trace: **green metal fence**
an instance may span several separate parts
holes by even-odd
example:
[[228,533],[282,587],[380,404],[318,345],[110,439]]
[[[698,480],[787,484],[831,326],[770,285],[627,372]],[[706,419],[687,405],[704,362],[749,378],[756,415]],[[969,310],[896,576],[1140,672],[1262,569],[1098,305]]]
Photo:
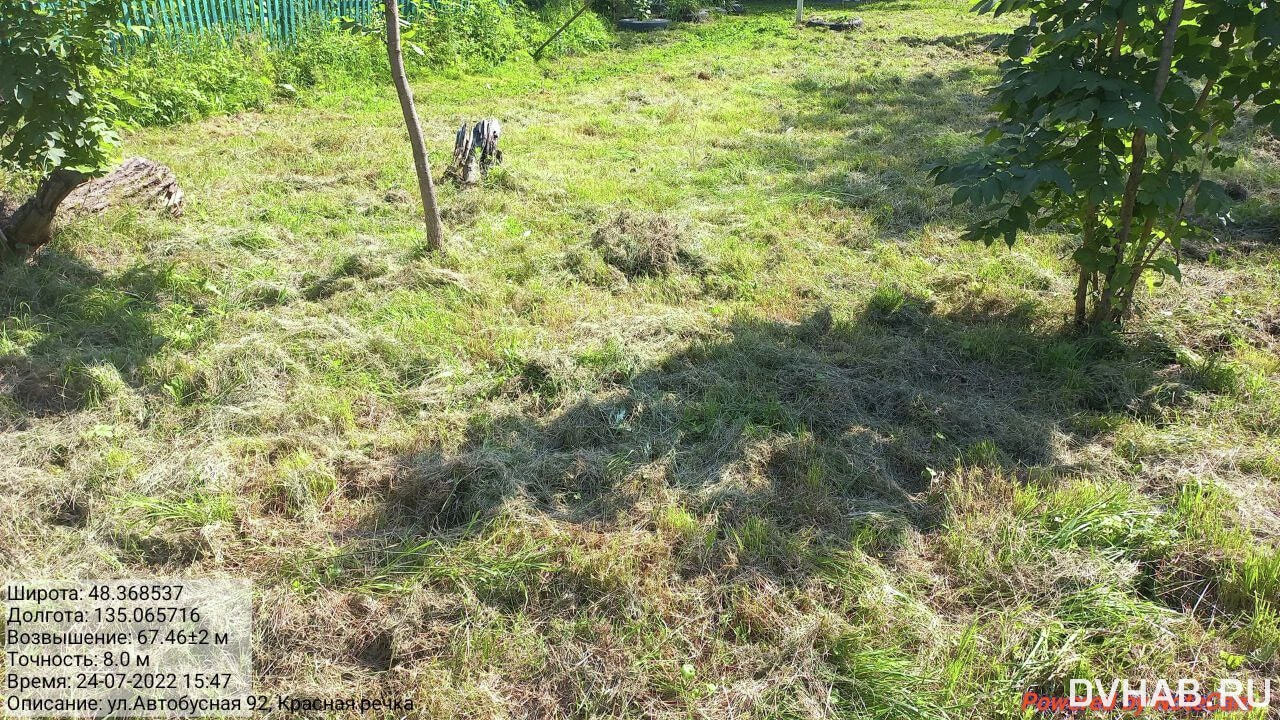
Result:
[[[299,29],[312,22],[348,18],[361,23],[370,22],[382,5],[382,0],[121,0],[124,10],[123,20],[126,24],[145,29],[141,34],[160,33],[175,35],[213,32],[229,37],[242,32],[260,33],[271,43],[277,45],[289,44],[297,38]],[[401,2],[403,15],[410,19],[418,13],[423,3],[434,7],[434,0],[408,1]]]

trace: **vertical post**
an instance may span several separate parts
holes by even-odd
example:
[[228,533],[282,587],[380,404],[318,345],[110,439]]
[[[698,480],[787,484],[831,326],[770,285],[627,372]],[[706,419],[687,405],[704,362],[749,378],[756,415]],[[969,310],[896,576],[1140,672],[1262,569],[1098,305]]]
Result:
[[[151,24],[152,29],[159,34],[168,35],[169,31],[169,20],[166,6],[163,4],[162,0],[149,0],[148,7],[152,12],[153,21]],[[152,2],[155,3],[153,7]]]
[[175,15],[177,19],[177,24],[180,29],[180,33],[190,33],[190,23],[185,0],[173,0],[175,11]]
[[803,21],[803,16],[804,0],[797,0],[796,5],[796,17],[795,22],[800,25]]

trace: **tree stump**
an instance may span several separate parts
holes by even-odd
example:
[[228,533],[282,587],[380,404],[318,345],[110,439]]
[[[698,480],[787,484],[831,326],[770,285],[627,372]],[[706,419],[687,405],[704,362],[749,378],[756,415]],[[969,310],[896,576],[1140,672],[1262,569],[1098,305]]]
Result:
[[42,181],[35,194],[10,215],[0,207],[0,242],[11,251],[24,255],[34,251],[51,239],[54,222],[78,216],[99,213],[116,202],[127,201],[156,206],[175,217],[181,216],[184,206],[184,194],[170,168],[141,157],[129,159],[111,173],[97,179],[87,180],[87,176],[77,171],[62,169],[56,170]]
[[454,152],[451,164],[445,175],[462,185],[477,185],[487,173],[490,167],[502,162],[502,151],[497,147],[501,132],[501,124],[495,119],[490,118],[479,121],[469,129],[466,121],[462,124],[456,135]]

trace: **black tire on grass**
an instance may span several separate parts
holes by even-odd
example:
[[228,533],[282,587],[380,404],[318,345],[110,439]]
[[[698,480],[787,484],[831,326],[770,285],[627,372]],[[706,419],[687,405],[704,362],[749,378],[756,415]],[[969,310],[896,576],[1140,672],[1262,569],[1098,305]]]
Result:
[[667,28],[671,24],[671,20],[658,18],[642,20],[626,18],[618,20],[618,25],[619,29],[639,32],[649,32]]

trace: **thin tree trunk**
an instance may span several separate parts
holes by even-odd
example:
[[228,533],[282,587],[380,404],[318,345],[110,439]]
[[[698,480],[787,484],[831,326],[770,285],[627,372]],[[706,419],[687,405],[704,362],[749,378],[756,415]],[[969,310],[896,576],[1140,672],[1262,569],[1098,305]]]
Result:
[[[1087,325],[1087,304],[1089,284],[1096,270],[1088,268],[1081,262],[1075,298],[1075,304],[1074,321],[1077,327],[1083,327]],[[1082,246],[1087,249],[1096,250],[1096,220],[1097,206],[1093,203],[1088,203],[1083,211],[1081,220]]]
[[424,213],[427,236],[427,249],[432,251],[441,249],[443,243],[443,232],[428,158],[419,120],[414,103],[412,92],[405,73],[400,45],[399,10],[397,0],[385,0],[387,39],[387,49],[392,76],[399,98],[410,139]]
[[1082,265],[1079,270],[1078,282],[1075,294],[1074,322],[1077,327],[1085,327],[1087,324],[1087,304],[1089,280],[1091,273]]
[[[1147,155],[1146,142],[1147,131],[1137,127],[1132,140],[1132,163],[1121,205],[1116,243],[1116,266],[1106,273],[1104,287],[1094,314],[1094,323],[1117,320],[1112,311],[1116,290],[1114,280],[1116,270],[1124,261],[1125,251],[1130,239],[1137,195],[1145,168]],[[1170,19],[1166,28],[1153,93],[1154,100],[1158,103],[1167,84],[1171,71],[1172,54],[1178,28],[1180,26],[1185,0],[1174,0]],[[1140,272],[1140,268],[1134,268],[1134,272]]]
[[58,169],[44,179],[33,196],[22,205],[7,219],[0,219],[0,239],[10,251],[25,256],[51,240],[53,221],[60,204],[74,189],[88,179],[87,175],[74,170]]
[[1127,22],[1122,19],[1117,22],[1116,31],[1114,37],[1111,54],[1113,60],[1118,60],[1120,56],[1124,38],[1127,27]]
[[[1117,318],[1122,321],[1128,318],[1132,311],[1134,296],[1139,281],[1147,261],[1152,256],[1148,254],[1148,245],[1151,240],[1152,229],[1154,224],[1154,218],[1148,218],[1144,226],[1134,254],[1135,262],[1134,270],[1129,281],[1122,291],[1120,307],[1117,312]],[[1163,241],[1162,239],[1151,251],[1155,251]]]

